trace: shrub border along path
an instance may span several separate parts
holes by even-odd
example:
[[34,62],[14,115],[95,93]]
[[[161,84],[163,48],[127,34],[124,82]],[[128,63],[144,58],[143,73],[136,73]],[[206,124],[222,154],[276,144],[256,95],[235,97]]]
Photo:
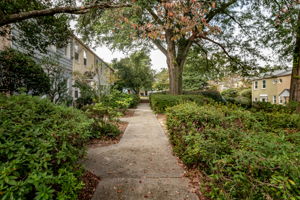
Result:
[[183,177],[184,171],[178,164],[177,160],[172,154],[168,140],[155,116],[151,110],[148,104],[140,104],[136,110],[133,117],[125,119],[129,124],[120,143],[114,145],[89,149],[87,159],[84,164],[87,169],[102,178],[92,199],[108,199],[112,200],[123,199],[146,199],[144,198],[171,200],[184,199],[193,200],[199,199],[195,194],[189,191],[189,182],[187,178]]

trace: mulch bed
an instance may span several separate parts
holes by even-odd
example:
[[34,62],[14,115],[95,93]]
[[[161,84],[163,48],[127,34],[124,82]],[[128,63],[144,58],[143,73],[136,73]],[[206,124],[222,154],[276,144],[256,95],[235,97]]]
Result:
[[85,185],[83,189],[80,192],[78,196],[78,199],[83,200],[91,200],[93,195],[100,180],[101,179],[92,173],[88,171],[85,171],[84,175],[82,177],[82,181],[83,181]]
[[122,118],[128,118],[134,116],[134,112],[136,111],[133,110],[127,110]]

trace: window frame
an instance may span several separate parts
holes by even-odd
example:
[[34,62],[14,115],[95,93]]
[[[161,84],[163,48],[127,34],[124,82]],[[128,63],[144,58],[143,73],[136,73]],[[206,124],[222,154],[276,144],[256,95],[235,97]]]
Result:
[[258,88],[258,81],[254,81],[254,90],[257,90]]
[[276,104],[277,102],[277,96],[275,95],[273,95],[273,103]]
[[267,84],[266,80],[262,80],[262,89],[266,89]]

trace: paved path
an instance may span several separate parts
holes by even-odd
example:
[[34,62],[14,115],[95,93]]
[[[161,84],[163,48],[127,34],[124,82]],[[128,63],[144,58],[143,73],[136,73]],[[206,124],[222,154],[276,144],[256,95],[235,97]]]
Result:
[[172,155],[168,140],[155,116],[151,110],[148,104],[140,104],[136,110],[134,116],[126,119],[129,124],[119,144],[103,147],[90,148],[88,151],[88,157],[84,164],[86,168],[94,173],[101,178],[92,200],[141,200],[145,199],[168,200],[198,200],[197,196],[193,193],[189,192],[188,186],[189,182],[187,178],[182,177],[183,173],[183,169],[178,164],[176,158]]

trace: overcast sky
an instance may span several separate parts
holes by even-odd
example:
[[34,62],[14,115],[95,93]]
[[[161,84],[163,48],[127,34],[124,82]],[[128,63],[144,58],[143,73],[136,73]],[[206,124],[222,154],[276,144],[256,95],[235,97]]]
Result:
[[[129,56],[119,51],[113,51],[115,52],[110,51],[107,47],[103,46],[101,47],[96,48],[96,52],[100,58],[102,58],[105,62],[109,63],[115,58],[119,59],[122,58]],[[167,68],[166,59],[165,55],[159,50],[152,50],[150,54],[151,61],[152,65],[151,68],[157,71],[158,71],[162,68]]]

